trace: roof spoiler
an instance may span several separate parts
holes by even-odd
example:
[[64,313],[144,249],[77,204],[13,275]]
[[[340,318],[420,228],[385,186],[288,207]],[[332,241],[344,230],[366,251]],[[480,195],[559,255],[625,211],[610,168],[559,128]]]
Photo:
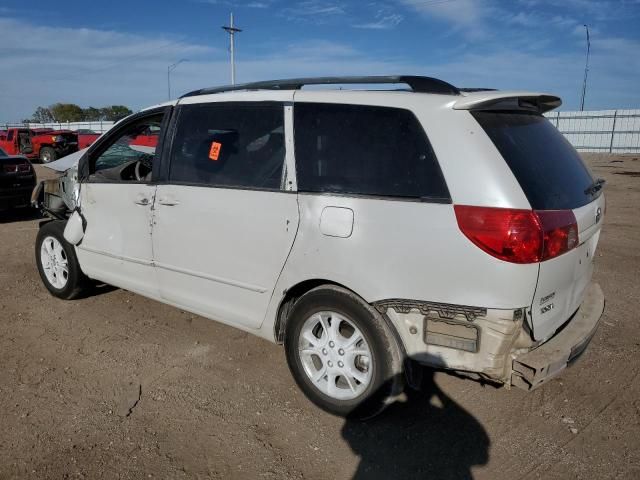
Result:
[[533,111],[541,114],[559,107],[562,103],[561,99],[556,96],[543,93],[498,91],[484,91],[465,96],[454,103],[453,108],[457,110],[506,110],[511,111],[516,110]]

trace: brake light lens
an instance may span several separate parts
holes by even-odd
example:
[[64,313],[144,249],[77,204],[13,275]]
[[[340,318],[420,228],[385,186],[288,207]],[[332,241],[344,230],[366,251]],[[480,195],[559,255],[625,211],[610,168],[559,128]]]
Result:
[[521,264],[541,262],[558,256],[578,246],[578,230],[576,220],[572,210],[552,210],[540,211],[456,205],[454,207],[459,228],[472,242],[484,251],[495,257],[508,262]]
[[579,243],[577,222],[575,216],[571,210],[538,210],[534,212],[540,220],[543,230],[544,238],[542,260],[550,259],[558,256],[578,246]]
[[4,164],[3,167],[3,171],[6,173],[27,173],[31,172],[31,165],[28,163],[22,163],[20,164]]

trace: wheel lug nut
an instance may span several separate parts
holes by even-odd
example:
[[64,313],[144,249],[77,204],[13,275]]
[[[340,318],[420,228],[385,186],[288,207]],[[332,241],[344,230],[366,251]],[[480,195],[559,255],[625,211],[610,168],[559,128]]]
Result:
[[326,349],[324,347],[322,350],[323,355],[327,355],[328,353]]
[[345,353],[343,349],[339,349],[338,352],[340,356],[341,354],[341,356],[345,354],[343,353]]
[[328,361],[328,365],[329,367],[333,367],[333,363],[330,361]]
[[329,345],[332,349],[335,345],[336,344],[332,341],[331,342],[330,340]]
[[340,368],[344,367],[344,364],[341,360],[340,362],[339,360],[338,365]]

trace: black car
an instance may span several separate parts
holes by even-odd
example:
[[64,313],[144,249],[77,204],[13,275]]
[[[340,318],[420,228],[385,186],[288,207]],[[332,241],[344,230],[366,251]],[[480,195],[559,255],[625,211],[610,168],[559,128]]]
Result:
[[36,184],[36,173],[31,163],[26,157],[20,156],[9,156],[5,151],[0,148],[0,211],[7,210],[13,208],[26,207],[30,205],[31,194]]

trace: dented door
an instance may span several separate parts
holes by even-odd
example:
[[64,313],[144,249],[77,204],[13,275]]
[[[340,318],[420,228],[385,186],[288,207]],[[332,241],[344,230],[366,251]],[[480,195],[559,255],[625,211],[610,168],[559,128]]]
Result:
[[152,266],[151,224],[153,200],[156,186],[128,184],[89,183],[82,186],[80,195],[83,215],[86,221],[86,228],[84,237],[78,248],[78,255],[84,272],[91,277],[119,287],[153,295],[158,293]]

